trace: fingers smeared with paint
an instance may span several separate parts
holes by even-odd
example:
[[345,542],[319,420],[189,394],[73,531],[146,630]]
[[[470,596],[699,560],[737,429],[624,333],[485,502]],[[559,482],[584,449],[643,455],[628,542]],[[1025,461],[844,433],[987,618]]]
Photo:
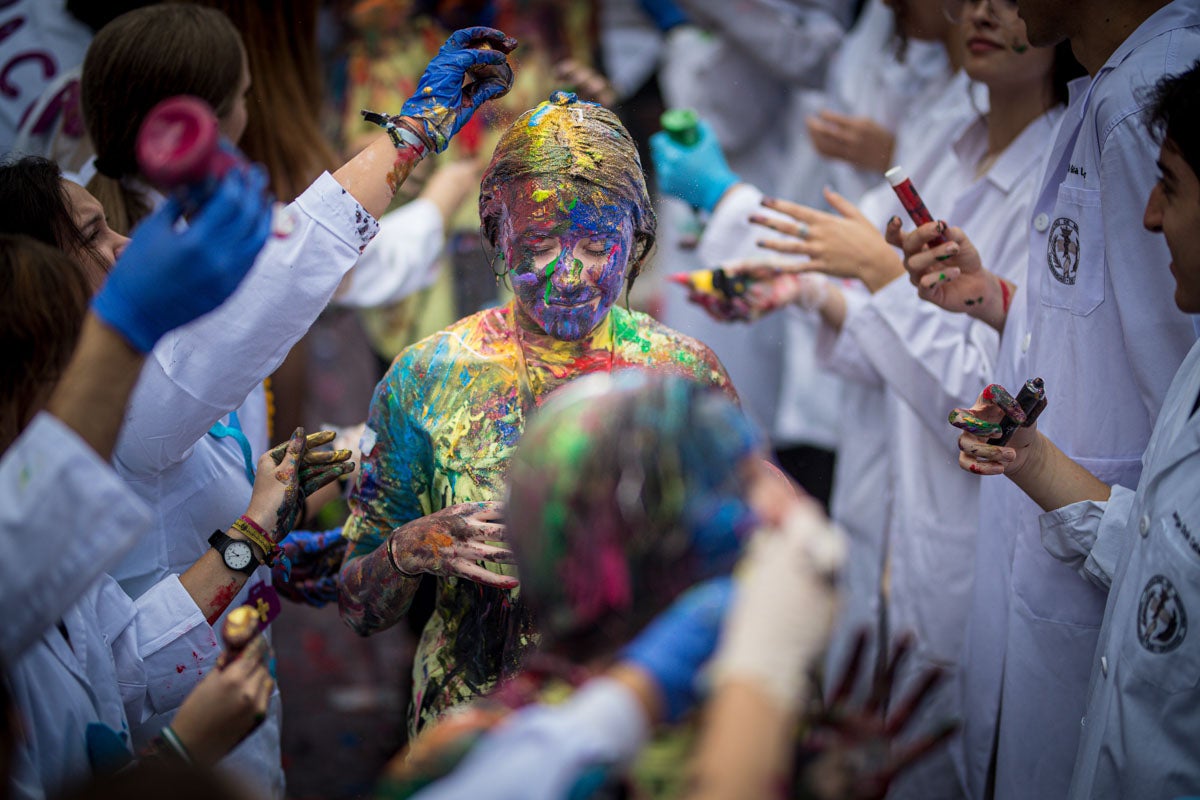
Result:
[[965,409],[954,409],[949,414],[948,421],[953,426],[976,436],[994,436],[1000,432],[1000,425],[996,422],[988,421]]
[[478,565],[477,561],[504,564],[515,564],[512,552],[503,541],[506,534],[501,504],[491,501],[458,504],[413,521],[395,530],[386,544],[395,571],[407,576],[426,574],[463,578],[485,585],[507,589],[515,588],[519,583],[515,577],[492,572]]
[[1009,416],[1018,423],[1024,423],[1026,419],[1026,412],[1012,395],[1002,386],[998,384],[989,384],[982,392],[980,399],[997,405]]
[[283,485],[283,496],[276,510],[276,521],[270,533],[272,541],[277,543],[283,540],[294,527],[299,518],[304,497],[299,484],[300,468],[299,464],[305,452],[306,441],[303,428],[297,428],[288,444],[283,457],[273,474],[276,481]]
[[896,777],[946,741],[960,727],[956,721],[938,722],[925,732],[910,731],[914,718],[945,679],[944,671],[936,667],[927,668],[912,681],[913,688],[904,697],[897,697],[896,679],[907,672],[903,667],[917,644],[911,634],[900,635],[883,670],[869,670],[870,689],[864,702],[857,706],[850,700],[860,681],[869,635],[863,630],[857,638],[850,658],[825,706],[815,717],[815,724],[803,748],[818,754],[806,771],[803,782],[819,796],[882,800]]

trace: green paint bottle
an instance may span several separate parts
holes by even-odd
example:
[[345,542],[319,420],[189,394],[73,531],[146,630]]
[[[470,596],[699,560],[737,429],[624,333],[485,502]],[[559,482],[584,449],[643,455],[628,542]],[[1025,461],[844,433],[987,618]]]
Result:
[[699,142],[698,115],[694,110],[685,108],[665,110],[660,118],[660,124],[662,128],[673,140],[682,145],[689,147],[695,146]]

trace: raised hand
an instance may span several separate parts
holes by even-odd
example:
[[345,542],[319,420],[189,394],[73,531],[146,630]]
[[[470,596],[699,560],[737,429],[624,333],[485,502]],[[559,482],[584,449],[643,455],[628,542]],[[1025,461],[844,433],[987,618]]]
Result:
[[405,103],[399,116],[408,118],[418,124],[428,145],[438,152],[444,151],[452,138],[469,120],[475,111],[486,102],[504,95],[512,87],[513,73],[506,56],[518,45],[517,40],[495,29],[484,27],[473,27],[455,31],[427,66],[414,93]]
[[870,221],[850,202],[827,188],[825,198],[837,213],[828,213],[785,200],[765,198],[761,205],[786,216],[751,215],[749,222],[783,233],[786,237],[760,240],[758,246],[793,256],[806,256],[809,261],[797,263],[797,271],[817,271],[833,277],[861,279],[873,293],[903,273],[903,266],[895,251]]
[[895,777],[946,741],[960,727],[956,721],[948,721],[901,746],[894,745],[927,697],[944,679],[943,671],[933,666],[925,671],[907,697],[889,702],[898,671],[914,645],[911,637],[900,638],[884,671],[875,674],[868,699],[859,707],[851,707],[849,698],[858,682],[868,636],[864,632],[858,638],[850,660],[823,709],[816,717],[812,733],[805,748],[820,753],[806,771],[806,782],[813,795],[830,800],[882,800]]
[[[903,249],[905,269],[922,298],[948,311],[966,313],[1002,330],[1016,286],[985,269],[979,254],[971,241],[961,229],[949,226],[943,221],[923,225],[907,233],[903,233],[900,218],[892,217],[884,231],[888,242]],[[930,242],[940,235],[947,242],[931,247]]]
[[393,531],[385,545],[393,566],[400,573],[410,576],[425,574],[462,578],[495,588],[510,589],[518,585],[517,578],[492,572],[474,562],[481,561],[499,564],[514,564],[515,560],[510,549],[504,543],[503,504],[496,502],[470,502],[457,504],[410,522]]
[[662,130],[650,137],[650,149],[660,189],[669,194],[687,202],[697,209],[712,211],[726,191],[740,180],[729,167],[712,127],[702,121],[698,123],[699,140],[693,145],[684,145]]
[[299,518],[305,497],[331,481],[354,470],[355,463],[347,460],[352,451],[342,450],[310,453],[307,449],[311,444],[319,445],[332,441],[336,434],[331,431],[322,431],[306,437],[302,428],[297,428],[288,443],[276,447],[264,454],[258,463],[253,493],[247,515],[263,529],[272,543],[278,544],[291,532]]

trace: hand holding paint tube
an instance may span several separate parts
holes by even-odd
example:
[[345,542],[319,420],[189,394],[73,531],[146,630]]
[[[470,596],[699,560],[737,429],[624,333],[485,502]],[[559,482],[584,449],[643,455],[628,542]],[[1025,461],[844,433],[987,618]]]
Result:
[[246,605],[230,613],[223,629],[227,647],[217,664],[190,693],[172,720],[170,729],[196,765],[212,766],[263,722],[266,716],[275,682],[267,662],[272,659],[268,643],[260,633],[257,615]]
[[807,310],[818,310],[829,295],[829,281],[823,274],[796,272],[794,263],[763,260],[730,262],[718,268],[669,275],[668,280],[689,289],[689,300],[703,308],[718,321],[745,321],[754,319],[794,303]]
[[1036,420],[1047,404],[1042,378],[1033,378],[1026,382],[1015,398],[1002,386],[994,383],[986,387],[970,409],[954,409],[949,416],[950,424],[965,432],[959,436],[959,466],[972,473],[986,475],[1013,474],[1021,470],[1039,437],[1036,431]]
[[979,253],[964,232],[941,221],[935,223],[902,167],[889,169],[886,174],[900,200],[918,227],[909,233],[903,233],[901,222],[897,216],[890,219],[885,231],[886,242],[903,250],[905,270],[922,298],[946,310],[968,314],[1002,331],[1013,296],[1017,288],[1015,284],[997,276],[984,268]]
[[730,169],[712,128],[703,121],[697,121],[692,129],[681,112],[677,111],[678,123],[672,121],[677,117],[667,117],[667,122],[672,128],[654,134],[650,140],[650,149],[660,188],[665,192],[683,200],[698,210],[711,212],[728,189],[740,181],[739,177]]

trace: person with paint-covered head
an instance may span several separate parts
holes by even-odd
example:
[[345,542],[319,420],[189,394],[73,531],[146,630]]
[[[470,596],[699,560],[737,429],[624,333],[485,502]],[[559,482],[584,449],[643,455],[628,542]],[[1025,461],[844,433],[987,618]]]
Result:
[[[814,502],[795,493],[764,464],[765,440],[746,416],[723,394],[676,375],[654,375],[628,370],[615,375],[591,374],[553,394],[532,420],[510,465],[507,507],[513,554],[522,576],[522,597],[538,622],[541,641],[521,678],[424,730],[382,784],[380,796],[398,797],[440,778],[417,797],[476,796],[549,798],[623,784],[626,770],[660,723],[678,723],[702,695],[696,677],[724,635],[716,684],[747,681],[783,712],[759,719],[758,749],[774,751],[776,768],[762,786],[786,772],[794,715],[806,693],[805,666],[820,650],[829,629],[835,593],[828,578],[840,563],[841,539]],[[722,620],[733,606],[755,606],[754,618],[765,621],[759,590],[769,593],[772,623],[751,632],[737,613],[739,633],[721,634]],[[728,575],[753,533],[757,547],[741,575],[756,588],[745,594]],[[583,683],[562,706],[535,704],[513,713],[512,706],[554,696]],[[687,741],[683,745],[672,769],[682,778]],[[763,573],[764,559],[778,567],[770,576]]]
[[505,470],[527,418],[547,393],[582,374],[632,367],[675,374],[734,393],[722,366],[706,346],[616,304],[621,292],[635,280],[654,242],[656,224],[634,142],[614,114],[561,91],[516,120],[502,136],[481,185],[480,223],[495,274],[511,281],[515,296],[511,303],[470,316],[402,351],[376,390],[363,441],[364,472],[356,488],[345,533],[350,543],[342,572],[341,613],[354,629],[366,635],[390,627],[404,616],[422,575],[437,577],[437,601],[418,645],[409,728],[414,732],[452,706],[488,690],[498,678],[515,670],[536,631],[527,606],[518,598],[500,505]]

